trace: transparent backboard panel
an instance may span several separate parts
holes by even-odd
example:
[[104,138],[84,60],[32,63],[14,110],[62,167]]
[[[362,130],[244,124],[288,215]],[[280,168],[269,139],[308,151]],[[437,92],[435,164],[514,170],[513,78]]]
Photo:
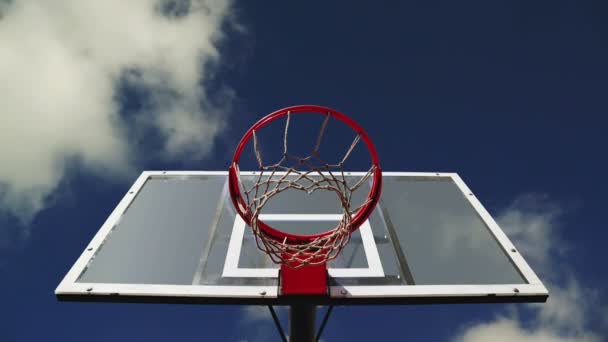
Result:
[[394,228],[398,242],[415,284],[424,285],[449,284],[517,284],[525,281],[512,263],[504,250],[500,247],[488,228],[453,181],[448,178],[407,178],[391,177],[386,180],[384,191],[380,205],[380,209],[384,216],[384,224],[391,224]]
[[217,195],[221,193],[225,181],[216,177],[186,177],[182,178],[152,178],[146,181],[143,187],[107,237],[78,281],[90,283],[171,284],[191,284],[201,258],[202,251],[209,237],[211,221],[217,211]]
[[[276,297],[279,285],[278,268],[258,247],[251,230],[235,212],[227,190],[227,174],[222,172],[198,173],[177,172],[168,174],[152,173],[142,175],[132,190],[131,198],[126,197],[92,242],[89,254],[84,253],[59,287],[82,284],[87,286],[115,284],[120,293],[129,290],[120,287],[126,284],[145,294],[148,286],[175,286],[182,292],[186,288],[195,288],[203,298],[210,287],[216,289],[253,288],[271,289],[269,297]],[[383,291],[407,294],[408,290],[444,293],[448,287],[456,285],[454,295],[458,295],[458,285],[487,287],[496,292],[504,284],[510,292],[513,285],[524,287],[532,283],[540,285],[538,294],[546,296],[546,291],[520,255],[512,255],[510,242],[455,174],[428,174],[384,173],[382,194],[379,204],[367,221],[353,234],[350,242],[340,255],[328,265],[331,286],[350,296],[376,296]],[[283,192],[273,198],[264,209],[262,219],[273,227],[290,233],[305,234],[319,233],[333,228],[340,219],[341,209],[336,195],[330,192],[317,191],[310,195],[295,190]],[[355,205],[365,200],[369,187],[367,183],[352,197]],[[250,186],[257,176],[251,173],[243,177],[245,186]],[[363,173],[347,176],[347,182],[356,182]]]

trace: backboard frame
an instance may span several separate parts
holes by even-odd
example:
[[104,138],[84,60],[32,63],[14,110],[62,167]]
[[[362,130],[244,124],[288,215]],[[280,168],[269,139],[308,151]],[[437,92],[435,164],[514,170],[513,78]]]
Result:
[[[438,178],[450,178],[457,186],[486,225],[495,239],[525,280],[527,284],[457,285],[396,285],[374,286],[348,285],[330,286],[330,296],[279,296],[279,286],[249,286],[205,285],[169,285],[89,283],[81,283],[77,280],[135,198],[148,179],[154,177],[205,176],[217,175],[228,177],[228,171],[144,171],[127,192],[63,279],[55,291],[57,298],[62,301],[157,303],[289,305],[303,303],[343,305],[357,304],[416,304],[545,302],[549,292],[506,235],[457,173],[414,172],[383,172],[383,176],[404,176]],[[346,175],[361,176],[366,172],[350,172]],[[256,175],[258,172],[240,172],[245,175]]]

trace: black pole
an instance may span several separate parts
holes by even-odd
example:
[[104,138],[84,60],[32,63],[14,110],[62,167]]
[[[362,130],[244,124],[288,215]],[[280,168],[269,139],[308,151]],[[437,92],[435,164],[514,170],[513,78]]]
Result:
[[314,305],[310,304],[298,304],[290,306],[290,319],[289,342],[314,342],[315,338],[315,317],[316,309]]

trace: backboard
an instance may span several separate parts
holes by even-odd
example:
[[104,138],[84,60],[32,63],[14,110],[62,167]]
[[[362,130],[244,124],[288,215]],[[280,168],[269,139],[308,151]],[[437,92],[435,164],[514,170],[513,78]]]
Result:
[[[72,301],[250,304],[289,305],[305,299],[307,303],[344,305],[351,304],[478,303],[483,302],[544,302],[548,295],[547,290],[494,220],[456,173],[439,173],[383,172],[383,191],[379,202],[373,213],[352,236],[351,241],[337,258],[328,264],[329,296],[299,297],[279,296],[278,265],[273,264],[265,253],[258,249],[250,229],[236,212],[228,196],[228,172],[180,171],[145,171],[136,181],[66,275],[55,291],[59,300]],[[280,193],[266,208],[260,219],[275,224],[285,230],[307,234],[325,231],[340,219],[340,206],[331,194],[319,192],[310,197],[294,192]],[[256,177],[256,172],[241,172],[245,180]],[[360,176],[364,173],[351,172],[345,176]]]

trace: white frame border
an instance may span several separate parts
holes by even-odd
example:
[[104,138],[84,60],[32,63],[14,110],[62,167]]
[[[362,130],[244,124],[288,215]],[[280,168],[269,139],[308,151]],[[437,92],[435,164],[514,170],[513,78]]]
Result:
[[[143,186],[149,177],[178,176],[209,176],[218,175],[227,176],[228,171],[144,171],[125,195],[54,291],[57,296],[110,295],[193,298],[278,298],[278,286],[244,286],[160,285],[107,284],[103,283],[80,283],[76,281],[95,254]],[[458,298],[488,296],[507,297],[530,296],[547,297],[549,292],[488,212],[456,173],[412,172],[383,172],[383,177],[413,177],[450,178],[460,189],[486,225],[505,253],[527,282],[526,284],[475,285],[412,285],[366,286],[347,285],[341,286],[330,286],[330,297],[335,298],[421,298],[448,297]],[[361,176],[367,172],[345,172],[346,175]],[[245,175],[255,175],[259,172],[240,172]]]
[[[222,275],[223,277],[254,278],[278,278],[279,268],[239,268],[238,263],[244,237],[246,224],[240,216],[236,215],[226,257]],[[368,267],[364,268],[328,268],[328,273],[330,277],[350,278],[369,277],[384,277],[385,275],[369,221],[367,219],[358,230],[360,233]],[[266,222],[277,221],[313,221],[317,222],[332,221],[340,221],[342,215],[336,214],[261,214],[260,219]]]

